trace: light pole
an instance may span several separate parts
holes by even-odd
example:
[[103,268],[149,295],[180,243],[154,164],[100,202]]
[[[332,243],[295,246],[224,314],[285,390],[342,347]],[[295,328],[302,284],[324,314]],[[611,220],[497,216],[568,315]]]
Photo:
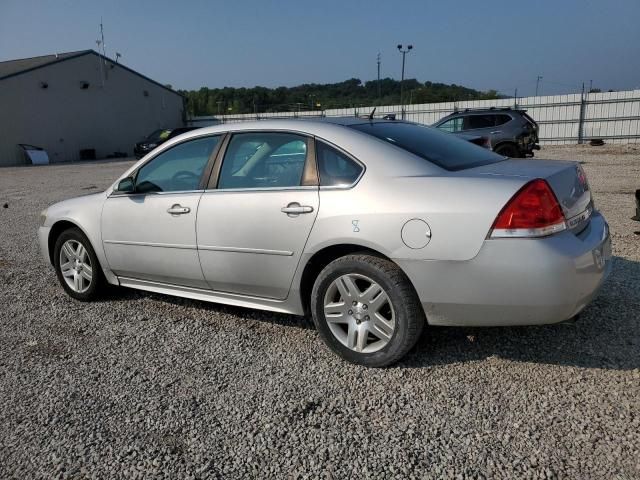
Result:
[[535,94],[536,98],[538,96],[539,88],[540,81],[544,78],[542,77],[544,76],[538,75],[536,81],[536,90]]
[[377,55],[377,88],[378,104],[380,104],[381,95],[380,76],[381,55],[379,52]]
[[405,115],[404,109],[403,96],[403,87],[405,67],[405,57],[407,53],[413,49],[413,45],[407,45],[407,49],[403,49],[403,44],[398,44],[397,47],[399,51],[402,55],[402,68],[401,79],[400,92],[401,114],[403,120]]

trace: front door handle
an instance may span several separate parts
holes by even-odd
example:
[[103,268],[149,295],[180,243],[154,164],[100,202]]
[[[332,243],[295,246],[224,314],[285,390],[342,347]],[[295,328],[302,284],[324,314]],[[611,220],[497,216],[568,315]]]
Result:
[[190,212],[190,208],[188,207],[183,207],[179,204],[175,204],[168,209],[167,208],[167,213],[171,214],[172,215],[177,215],[186,214]]
[[312,206],[301,205],[297,202],[293,202],[284,207],[281,208],[281,212],[285,213],[290,216],[294,216],[296,215],[310,213],[314,210]]

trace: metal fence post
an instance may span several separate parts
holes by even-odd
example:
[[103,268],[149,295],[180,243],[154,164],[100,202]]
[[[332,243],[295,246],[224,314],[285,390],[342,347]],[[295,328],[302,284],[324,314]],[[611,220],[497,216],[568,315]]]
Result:
[[583,82],[582,87],[580,106],[579,120],[578,127],[578,144],[584,144],[584,133],[583,133],[585,117],[586,103],[584,87],[584,83]]

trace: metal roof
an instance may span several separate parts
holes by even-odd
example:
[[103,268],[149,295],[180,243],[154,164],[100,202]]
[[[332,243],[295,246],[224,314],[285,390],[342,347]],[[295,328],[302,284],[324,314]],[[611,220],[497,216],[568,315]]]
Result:
[[177,95],[182,96],[181,94],[166,86],[143,75],[93,50],[80,50],[82,51],[67,52],[41,56],[0,62],[0,81],[21,74],[68,60],[90,54],[98,56],[113,64],[126,70]]
[[81,51],[69,52],[33,57],[0,62],[0,80],[12,76],[57,62],[61,60],[72,58],[91,52],[91,50],[85,50]]

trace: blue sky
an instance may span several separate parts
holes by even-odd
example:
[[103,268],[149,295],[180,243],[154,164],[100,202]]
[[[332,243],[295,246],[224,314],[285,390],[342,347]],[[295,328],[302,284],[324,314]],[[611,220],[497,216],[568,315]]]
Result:
[[355,77],[364,80],[376,78],[376,53],[382,53],[382,75],[400,78],[401,58],[395,47],[398,43],[413,43],[414,49],[407,59],[407,78],[459,84],[485,90],[493,88],[510,95],[517,86],[521,95],[533,94],[537,75],[542,75],[541,93],[560,93],[577,90],[583,81],[603,89],[640,88],[640,0],[470,1],[389,0],[385,1],[325,0],[235,1],[181,1],[59,0],[55,1],[0,0],[0,61],[58,52],[95,48],[101,15],[104,23],[107,55],[112,56],[118,51],[124,64],[154,79],[181,88],[264,85],[270,86],[333,82]]

